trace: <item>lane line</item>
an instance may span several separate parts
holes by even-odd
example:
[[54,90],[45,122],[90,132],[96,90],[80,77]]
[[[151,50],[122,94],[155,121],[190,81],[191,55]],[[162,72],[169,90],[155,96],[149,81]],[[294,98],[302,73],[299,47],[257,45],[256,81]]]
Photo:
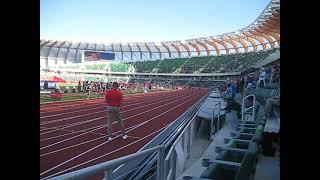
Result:
[[[62,127],[67,128],[75,126],[82,124],[83,124],[94,121],[99,120],[103,118],[106,118],[106,116],[102,116],[104,117],[100,117],[96,118],[83,121],[75,123],[67,124],[68,125],[55,126],[58,127]],[[40,134],[40,136],[46,134],[53,132],[55,132],[55,130],[51,130],[53,131],[48,131]],[[164,105],[158,106],[155,108],[152,109],[156,109],[158,108],[166,105],[165,103]],[[151,111],[150,110],[143,112],[143,113]],[[194,95],[188,95],[190,96],[186,96],[189,97]],[[142,113],[138,113],[140,114],[136,114],[138,115],[142,114]],[[130,119],[132,117],[131,115]],[[183,94],[182,96],[184,96]]]
[[[101,111],[96,111],[94,112],[81,115],[75,116],[64,118],[47,121],[40,123],[40,125],[45,125],[58,122],[70,119],[79,118],[77,117],[82,117],[94,114],[102,113],[103,112],[107,112],[106,107],[105,105],[104,107],[105,109]],[[139,106],[139,107],[133,109],[129,109],[125,111],[123,111],[123,113],[126,112],[136,109],[148,106],[152,104],[155,104],[160,102],[156,102],[154,103],[148,104],[143,106]],[[150,101],[145,102],[145,101],[140,102],[140,103],[133,104],[125,106],[124,106],[121,108],[132,106],[138,104],[144,104]],[[172,99],[176,99],[176,96],[172,96],[172,98],[170,97]],[[168,100],[168,99],[167,97],[166,99],[161,102],[164,102]],[[151,100],[154,101],[155,101],[155,100]],[[163,99],[162,97],[161,99]],[[157,100],[159,99],[155,99]]]
[[[40,180],[52,177],[65,172],[72,169],[82,165],[100,158],[106,156],[123,149],[128,147],[153,135],[157,133],[166,127],[168,126],[166,126],[162,128],[138,140],[124,146],[108,153],[104,155],[97,157],[86,162],[72,167],[51,175],[43,178]],[[78,155],[73,158],[66,161],[61,164],[58,165],[48,170],[43,172],[44,173],[40,173],[40,177],[41,176],[49,172],[58,167],[62,166],[62,165],[67,163],[81,156],[86,153],[92,151],[90,150],[87,151]],[[107,143],[108,142],[105,142],[95,147],[95,149]],[[119,135],[118,137],[120,137]]]
[[[65,139],[61,141],[56,142],[52,144],[48,145],[44,147],[41,147],[40,150],[42,150],[56,145],[64,142],[70,140],[88,133],[91,132],[90,130],[89,132],[83,133],[70,138]],[[123,119],[123,121],[125,121],[132,118],[145,113],[148,112],[153,111],[151,110],[157,109],[163,106],[167,106],[169,104],[173,104],[175,102],[181,101],[181,99],[179,99],[174,101],[173,101],[167,104],[162,105],[141,113],[137,114],[134,115]],[[101,127],[95,130],[101,129],[104,127]],[[184,103],[190,101],[190,100],[183,102],[184,105]],[[115,124],[118,122],[114,122],[111,124]],[[184,98],[182,99],[185,99],[190,98],[188,97]],[[193,96],[192,94],[190,97]]]
[[[185,102],[179,105],[164,112],[148,120],[138,124],[131,126],[128,128],[126,129],[131,129],[125,132],[129,132],[135,129],[136,129],[141,126],[161,116],[162,115],[167,113],[180,106],[181,106],[187,102],[191,101],[192,100],[197,98],[198,96]],[[68,148],[79,146],[79,144],[75,145],[74,145],[64,148],[63,147],[63,151],[65,149],[70,149]],[[48,152],[50,153],[43,154],[42,156],[54,153],[52,152]],[[53,152],[58,152],[62,150],[60,149],[55,151]],[[86,143],[89,141],[85,141],[87,142],[80,143],[81,145]],[[100,138],[96,138],[96,140],[99,139],[101,139],[101,136]],[[91,142],[94,140],[88,140]],[[117,131],[117,133],[119,132],[120,134],[120,131]],[[170,124],[166,125],[167,126]]]
[[[92,100],[84,100],[79,103],[76,103],[79,101],[76,101],[71,103],[65,104],[60,105],[62,106],[57,105],[52,107],[41,107],[40,108],[41,111],[41,108],[44,109],[51,109],[57,107],[66,107],[75,105],[86,104],[90,104],[101,101],[101,102],[105,100],[103,99],[94,99]],[[125,95],[124,96],[127,100],[131,100],[131,99],[135,100],[139,98],[140,97],[153,97],[158,95],[161,94],[170,93],[168,92],[161,92],[163,93],[153,94],[141,94],[141,95],[136,97],[132,97]],[[174,93],[177,91],[172,92]],[[45,113],[47,113],[46,111]]]

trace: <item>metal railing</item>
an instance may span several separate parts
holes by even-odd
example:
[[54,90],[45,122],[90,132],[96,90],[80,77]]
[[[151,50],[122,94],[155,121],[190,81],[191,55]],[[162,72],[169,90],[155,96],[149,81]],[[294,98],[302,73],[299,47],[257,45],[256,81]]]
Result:
[[[252,94],[245,96],[242,100],[241,116],[241,120],[244,121],[244,113],[250,110],[252,110],[252,118],[250,119],[254,120],[255,118],[255,103],[256,105],[255,99],[256,99],[254,94]],[[250,97],[252,96],[253,98],[253,105],[247,108],[245,106],[245,100],[249,98]]]
[[183,152],[184,157],[186,160],[189,156],[191,148],[192,142],[196,135],[196,123],[195,118],[198,113],[201,110],[199,109],[192,119],[190,121],[186,126],[178,137],[174,142],[168,152],[164,162],[164,179],[168,180],[172,180],[176,179],[177,176],[181,174],[177,173],[177,156],[182,154],[178,154],[177,150],[175,149],[179,142],[181,144]]
[[[183,169],[184,167],[185,166],[181,167],[177,164],[177,156],[181,156],[181,152],[177,152],[176,147],[176,146],[181,145],[183,153],[185,160],[188,159],[190,152],[192,143],[196,136],[196,116],[201,109],[199,109],[195,115],[187,125],[172,145],[165,159],[164,164],[164,174],[163,174],[166,180],[173,180],[177,177],[183,173],[176,169]],[[218,113],[218,118],[216,132],[217,132],[220,125],[220,120],[221,102],[218,102],[218,103],[214,105],[213,111],[213,115],[211,123],[211,130],[213,129],[214,111],[216,106],[219,106]],[[211,132],[211,136],[212,134],[214,132]]]
[[[215,129],[217,130],[215,131],[216,133],[214,134],[218,134],[219,129],[220,125],[220,118],[221,112],[220,114],[221,110],[221,102],[218,102],[218,103],[214,105],[212,118],[211,125],[211,129],[212,127],[212,126],[214,119],[214,115],[215,115],[214,111],[216,106],[220,107],[218,109],[217,126]],[[211,132],[211,136],[212,134],[213,132]],[[212,131],[212,129],[210,130]]]
[[[51,179],[56,180],[81,179],[85,179],[86,177],[95,175],[104,171],[105,176],[103,180],[117,179],[122,178],[118,175],[123,176],[123,173],[127,174],[128,171],[121,173],[117,172],[121,166],[125,165],[126,163],[135,161],[140,162],[143,158],[151,156],[156,155],[157,167],[153,176],[156,174],[157,180],[164,179],[164,162],[165,150],[170,143],[174,140],[172,139],[165,143],[159,141],[165,136],[165,133],[161,133],[153,140],[157,140],[149,143],[143,147],[141,151],[133,154],[116,159],[112,160],[89,167],[72,172],[62,175],[51,178]],[[180,128],[187,127],[192,128],[188,126],[193,122],[194,117],[199,111],[198,107],[209,94],[203,97],[178,118],[175,122],[171,123],[173,124],[165,130],[170,130],[170,129],[174,130],[175,134],[182,132],[178,138],[179,139],[185,133],[187,128],[182,129]],[[183,123],[184,119],[188,117],[189,115],[191,118],[190,122],[186,123]],[[153,147],[152,146],[158,143],[162,145]],[[190,152],[191,143],[189,144],[188,148]],[[189,129],[189,135],[193,129]],[[180,126],[181,123],[187,125],[183,126]],[[133,169],[132,172],[140,167]],[[143,150],[144,148],[148,148],[145,150]],[[153,148],[149,148],[150,146]]]
[[[204,100],[208,97],[209,93],[208,93],[198,101],[173,122],[164,130],[159,134],[151,141],[141,148],[140,152],[141,151],[148,149],[155,146],[159,144],[164,144],[165,146],[165,152],[168,152],[171,146],[187,126],[189,123],[193,118],[195,114],[197,114],[200,107]],[[128,163],[122,166],[113,173],[118,177],[119,176],[123,176],[124,173],[127,173],[128,170],[133,168],[137,166],[141,166],[138,169],[126,178],[132,179],[130,178],[135,179],[143,174],[146,174],[147,171],[149,171],[150,166],[156,162],[154,155],[149,155],[151,156],[147,159],[143,158],[139,158]]]
[[160,145],[155,147],[139,152],[122,157],[102,163],[89,167],[72,172],[62,175],[51,178],[53,180],[64,180],[83,179],[89,176],[91,176],[103,171],[105,172],[105,175],[104,180],[112,180],[113,178],[113,170],[120,165],[127,162],[138,158],[147,156],[157,151],[157,180],[162,180],[164,176],[163,172],[164,162],[164,150],[165,146],[164,145]]

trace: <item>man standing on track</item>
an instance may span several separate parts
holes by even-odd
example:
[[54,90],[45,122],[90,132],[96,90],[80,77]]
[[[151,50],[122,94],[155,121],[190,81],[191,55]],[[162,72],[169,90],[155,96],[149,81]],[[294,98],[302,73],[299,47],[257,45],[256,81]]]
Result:
[[112,134],[112,124],[114,121],[118,121],[120,125],[121,129],[122,137],[123,139],[127,139],[127,135],[125,134],[125,130],[120,110],[120,106],[122,103],[122,94],[118,89],[119,85],[117,82],[113,82],[112,87],[112,89],[106,92],[105,97],[105,101],[108,105],[108,136],[109,136],[108,140],[110,141],[113,139]]

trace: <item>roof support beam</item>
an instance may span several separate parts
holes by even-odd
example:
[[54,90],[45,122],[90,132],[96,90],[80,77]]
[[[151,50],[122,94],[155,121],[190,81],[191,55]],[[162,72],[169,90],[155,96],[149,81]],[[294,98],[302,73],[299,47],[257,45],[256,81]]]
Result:
[[279,27],[279,23],[271,20],[270,19],[266,19],[265,22],[269,24],[274,26]]
[[56,57],[56,62],[55,62],[57,65],[57,61],[60,51],[61,51],[61,47],[65,44],[65,41],[61,43],[58,49],[58,51]]
[[274,28],[270,28],[265,26],[257,26],[259,27],[253,29],[257,30],[258,28],[259,30],[264,32],[265,33],[271,32],[276,33],[280,33],[280,31]]
[[280,38],[279,34],[270,32],[268,33],[266,33],[273,37],[277,40],[278,44],[280,44]]
[[121,57],[122,62],[123,60],[123,51],[121,43],[118,45],[120,45]]
[[165,47],[169,54],[170,59],[171,57],[171,52],[168,46],[163,43],[161,44]]
[[86,48],[83,50],[87,50],[89,46],[89,43],[87,43]]
[[189,47],[185,44],[181,42],[178,42],[187,50],[188,53],[188,57],[192,56],[191,55],[191,53]]
[[248,32],[243,32],[246,36],[250,37],[260,42],[260,45],[262,45],[264,51],[266,49],[266,45],[261,37],[255,35],[250,32],[252,31]]
[[140,47],[137,42],[136,44],[140,52],[140,59],[142,60],[143,59],[142,56],[142,52]]
[[149,51],[150,57],[150,61],[152,58],[152,52],[148,45],[147,44],[146,42],[145,45],[147,49]]
[[242,40],[241,38],[237,38],[233,36],[229,35],[227,35],[228,37],[235,41],[239,42],[241,45],[242,43],[242,46],[244,47],[246,54],[248,52],[248,48],[247,43]]
[[236,53],[239,53],[238,47],[236,43],[233,43],[235,42],[230,39],[225,38],[227,37],[222,37],[223,40],[229,43],[233,46],[236,51]]
[[72,44],[71,42],[67,48],[66,57],[65,55],[64,64],[68,63],[67,62],[67,60],[70,48],[72,45]]
[[226,54],[229,54],[229,48],[228,48],[226,43],[221,40],[212,38],[213,41],[221,45],[225,48],[226,52]]
[[[76,63],[77,54],[79,50],[79,48],[81,44],[81,42],[80,42],[77,47],[76,50],[75,56],[74,59],[74,63]],[[87,43],[87,47],[89,44],[90,43]]]
[[256,30],[255,29],[255,33],[254,31],[251,32],[250,30],[251,33],[256,35],[259,36],[260,36],[267,40],[272,47],[273,49],[275,46],[275,44],[271,38],[263,33],[264,32],[260,32]]
[[47,41],[45,42],[41,45],[40,46],[40,52],[41,50],[44,46],[50,42],[51,41]]
[[[58,41],[54,41],[56,42],[52,43],[52,45],[50,45],[48,52],[46,63],[47,68],[48,66],[48,61],[50,54],[50,52],[54,45],[57,44]],[[57,62],[58,61],[55,61],[55,65]]]
[[215,44],[215,42],[210,41],[206,40],[204,41],[212,46],[216,49],[217,55],[220,55],[220,51],[219,47]]
[[257,45],[253,39],[249,36],[245,36],[245,38],[244,39],[251,43],[254,49],[254,51],[257,51]]
[[270,20],[275,22],[280,23],[280,18],[278,17],[274,17],[273,16],[269,17]]
[[161,60],[162,58],[162,53],[159,47],[155,44],[154,45],[154,46],[157,50],[159,52],[159,56]]
[[197,40],[198,45],[199,44],[206,49],[207,53],[207,56],[210,56],[210,51],[207,45],[206,44],[201,42]]
[[275,48],[275,42],[269,37],[270,36],[264,33],[262,33],[262,37],[263,37],[268,40],[272,47],[273,48]]
[[115,52],[114,50],[114,46],[112,42],[111,47],[112,51]]
[[131,56],[129,57],[131,57],[130,60],[133,60],[133,54],[132,49],[129,43],[128,42],[128,46],[130,51]]
[[190,45],[195,48],[198,54],[198,56],[200,56],[200,52],[199,48],[196,44],[189,42]]
[[181,52],[177,45],[176,45],[172,43],[171,45],[177,50],[179,57],[181,57]]
[[264,23],[263,21],[261,25],[268,28],[273,29],[278,29],[280,28],[276,26],[276,25],[265,22]]

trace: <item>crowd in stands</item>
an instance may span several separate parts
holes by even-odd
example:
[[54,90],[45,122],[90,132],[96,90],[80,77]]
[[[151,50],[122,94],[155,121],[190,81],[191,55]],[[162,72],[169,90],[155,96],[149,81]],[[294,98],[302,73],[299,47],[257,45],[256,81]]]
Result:
[[[248,95],[254,93],[254,89],[264,89],[269,87],[267,85],[273,84],[277,84],[277,88],[279,89],[280,75],[280,63],[278,62],[268,66],[250,70],[246,72],[244,72],[239,76],[234,78],[228,79],[226,83],[219,87],[221,92],[225,92],[224,95],[227,101],[227,104],[230,105],[231,101],[234,97],[237,92],[243,95]],[[273,106],[280,106],[280,97],[279,92],[274,96],[270,96],[266,101],[266,115],[268,118],[271,114]]]
[[157,66],[159,62],[159,60],[155,61],[139,61],[131,63],[128,63],[133,66],[134,66],[136,72],[141,73],[149,73],[153,72],[153,71]]
[[240,71],[246,67],[257,63],[265,59],[269,55],[274,53],[278,49],[273,49],[271,50],[267,50],[255,52],[244,53],[238,54],[234,54],[215,56],[194,57],[188,58],[180,58],[170,59],[151,61],[138,61],[134,63],[130,63],[130,65],[134,66],[136,72],[141,73],[149,73],[153,72],[164,73],[172,73],[176,72],[181,73],[220,73]]
[[188,58],[177,58],[175,59],[166,59],[162,60],[162,61],[159,66],[158,69],[158,73],[171,73],[173,72],[182,66],[183,64],[187,59]]
[[202,67],[207,63],[208,63],[208,57],[194,57],[190,58],[187,62],[182,68],[181,73],[193,73],[195,72]]
[[[193,57],[187,58],[179,58],[159,60],[152,60],[131,62],[127,63],[123,62],[116,62],[109,64],[102,63],[92,64],[88,64],[83,67],[84,70],[102,70],[110,72],[126,72],[149,73],[213,73],[239,72],[245,68],[249,66],[257,63],[265,59],[269,55],[273,53],[279,49],[273,49],[271,50],[266,50],[254,52],[233,54],[214,56]],[[73,66],[73,68],[77,68],[80,69],[80,66]],[[73,80],[77,80],[77,78],[73,78]]]
[[227,85],[223,87],[226,91],[227,87],[229,84],[232,90],[232,96],[236,93],[250,94],[252,88],[265,87],[266,82],[267,83],[278,83],[280,80],[280,63],[278,63],[271,66],[258,68],[259,69],[254,69],[240,73],[242,74],[232,79],[228,79],[226,83]]

